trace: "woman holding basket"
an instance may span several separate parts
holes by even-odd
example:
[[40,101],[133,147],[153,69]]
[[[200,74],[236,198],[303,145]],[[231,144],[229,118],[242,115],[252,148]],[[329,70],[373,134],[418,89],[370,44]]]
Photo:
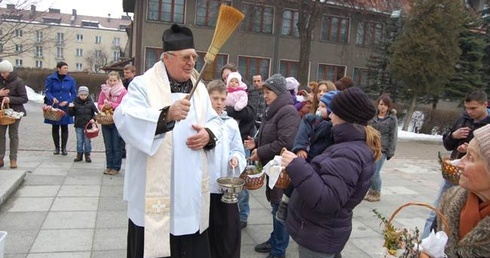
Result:
[[[104,174],[114,175],[118,174],[121,168],[122,160],[122,153],[121,138],[117,129],[114,123],[110,124],[102,124],[102,133],[104,140],[106,159],[106,169],[104,170]],[[98,107],[101,112],[108,112],[110,113],[118,107],[127,92],[118,73],[113,71],[109,73],[106,83],[101,85],[101,91],[98,100]]]
[[47,119],[43,122],[52,125],[52,135],[55,148],[53,155],[60,155],[60,128],[61,130],[61,155],[68,155],[66,147],[68,140],[68,124],[73,124],[73,117],[67,114],[69,103],[73,102],[77,95],[76,88],[76,81],[68,73],[68,65],[64,62],[57,62],[57,71],[47,77],[45,83],[46,87],[45,94],[45,104],[58,108],[64,111],[65,115],[58,121]]
[[[23,104],[27,102],[28,100],[24,81],[18,77],[16,73],[12,71],[14,70],[12,65],[9,61],[5,60],[0,63],[0,101],[4,104],[8,104],[14,111],[26,113],[26,111]],[[0,125],[0,167],[4,167],[4,160],[6,149],[6,132],[8,127],[10,143],[10,151],[9,155],[10,163],[10,168],[14,169],[17,168],[17,154],[19,142],[18,131],[20,119],[17,119],[13,124],[5,125]]]
[[473,258],[476,257],[490,257],[490,165],[490,124],[473,131],[474,138],[469,143],[466,154],[461,160],[458,165],[462,172],[459,181],[459,186],[453,187],[447,190],[442,197],[439,207],[442,214],[446,217],[449,224],[449,230],[443,228],[443,224],[440,217],[437,218],[438,231],[444,230],[449,233],[448,240],[445,250],[447,257]]
[[371,178],[375,170],[375,161],[381,157],[381,141],[379,133],[375,129],[368,125],[368,121],[374,117],[376,113],[375,107],[364,92],[360,88],[352,87],[338,93],[333,99],[330,106],[332,112],[330,116],[332,124],[331,132],[334,142],[321,154],[312,159],[310,163],[289,151],[283,151],[282,156],[282,164],[285,168],[295,189],[289,201],[286,223],[288,232],[297,243],[300,258],[310,257],[333,258],[340,254],[350,236],[352,229],[353,210],[363,199],[371,183]]

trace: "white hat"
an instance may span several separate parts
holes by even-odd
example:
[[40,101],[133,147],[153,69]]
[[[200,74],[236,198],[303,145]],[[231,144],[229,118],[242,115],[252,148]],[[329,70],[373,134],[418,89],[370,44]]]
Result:
[[4,61],[0,62],[0,72],[11,72],[13,71],[13,67],[11,63],[7,60],[2,60]]
[[231,80],[232,79],[234,78],[238,80],[239,86],[241,81],[242,83],[242,75],[241,77],[240,73],[236,72],[230,72],[232,73],[228,74],[227,79],[226,86],[228,86]]
[[287,77],[286,80],[286,89],[289,91],[294,90],[294,93],[297,94],[299,85],[299,82],[293,77]]

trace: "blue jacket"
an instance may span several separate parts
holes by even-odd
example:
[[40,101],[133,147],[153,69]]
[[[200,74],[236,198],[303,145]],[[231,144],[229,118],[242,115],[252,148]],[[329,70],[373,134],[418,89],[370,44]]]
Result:
[[331,137],[331,128],[332,126],[331,121],[322,118],[316,115],[307,114],[302,119],[297,133],[295,139],[292,151],[295,153],[300,150],[304,150],[308,153],[307,160],[308,161],[320,154],[331,144],[333,140]]
[[[45,91],[47,103],[45,104],[52,105],[53,98],[56,98],[60,103],[64,101],[70,103],[74,101],[77,95],[76,88],[76,80],[69,75],[66,75],[62,81],[58,78],[58,73],[57,71],[47,77],[45,83],[46,87],[46,91]],[[68,104],[63,107],[59,107],[55,105],[56,108],[59,108],[66,112],[65,116],[59,121],[54,121],[46,119],[45,118],[44,123],[52,124],[57,125],[62,125],[73,124],[73,117],[68,114]]]
[[295,188],[289,203],[287,221],[286,219],[287,229],[294,241],[300,245],[314,251],[331,254],[339,253],[343,249],[349,238],[352,230],[353,209],[362,201],[371,184],[371,178],[375,170],[374,153],[366,143],[366,137],[365,128],[359,125],[348,123],[332,126],[332,132],[335,144],[329,146],[323,153],[313,159],[310,164],[300,158],[296,158],[285,168]]

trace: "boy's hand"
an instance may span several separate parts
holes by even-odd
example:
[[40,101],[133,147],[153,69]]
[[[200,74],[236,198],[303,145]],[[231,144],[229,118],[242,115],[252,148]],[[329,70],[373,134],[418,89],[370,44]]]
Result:
[[69,103],[68,107],[74,107],[74,104],[73,103]]
[[296,154],[297,156],[302,158],[305,159],[307,158],[307,152],[303,150],[299,150]]

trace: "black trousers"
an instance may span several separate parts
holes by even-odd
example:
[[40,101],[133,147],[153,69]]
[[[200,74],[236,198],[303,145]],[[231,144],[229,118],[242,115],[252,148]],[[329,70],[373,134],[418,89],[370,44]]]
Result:
[[[191,235],[176,236],[170,235],[170,246],[171,256],[167,258],[211,258],[208,231],[206,230],[200,235],[199,231]],[[129,219],[127,243],[127,258],[144,258],[144,227],[140,227],[136,225]]]
[[60,134],[59,132],[61,127],[61,149],[66,150],[66,147],[68,139],[68,125],[52,125],[52,136],[55,147],[55,149],[59,150],[60,148]]
[[211,257],[216,258],[240,258],[241,236],[241,231],[239,213],[237,204],[229,204],[221,202],[222,194],[211,194],[210,205],[210,212],[209,235],[211,250]]

